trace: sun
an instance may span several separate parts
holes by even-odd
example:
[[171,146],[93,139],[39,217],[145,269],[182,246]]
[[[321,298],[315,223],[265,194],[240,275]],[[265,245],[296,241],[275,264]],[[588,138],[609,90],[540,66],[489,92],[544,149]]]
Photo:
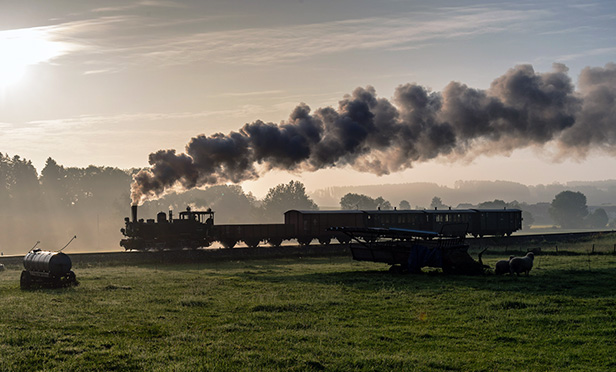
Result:
[[29,66],[49,61],[65,53],[67,50],[66,44],[62,42],[53,40],[51,35],[46,28],[28,28],[26,29],[20,29],[0,31],[0,87],[5,88],[18,83],[22,80],[26,73]]

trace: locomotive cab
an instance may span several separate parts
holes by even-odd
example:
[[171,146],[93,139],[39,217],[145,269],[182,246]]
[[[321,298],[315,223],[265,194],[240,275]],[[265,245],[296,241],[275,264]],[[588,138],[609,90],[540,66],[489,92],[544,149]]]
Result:
[[180,212],[179,217],[179,221],[195,221],[199,223],[209,225],[213,225],[214,221],[214,211],[209,208],[205,211],[192,211],[190,207],[186,207],[186,211]]

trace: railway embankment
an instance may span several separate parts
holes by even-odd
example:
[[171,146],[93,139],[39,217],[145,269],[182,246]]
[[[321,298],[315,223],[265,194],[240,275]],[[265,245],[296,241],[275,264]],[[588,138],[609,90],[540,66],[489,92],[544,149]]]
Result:
[[[134,252],[130,251],[77,253],[66,252],[71,258],[73,265],[128,265],[149,264],[156,265],[222,261],[256,259],[341,256],[350,256],[350,251],[347,245],[339,244],[322,245],[314,243],[308,246],[288,245],[276,247],[267,246],[252,248],[247,247],[225,248],[213,248],[193,250],[189,250]],[[614,243],[604,243],[605,247],[601,251],[609,252],[616,251],[616,231],[598,231],[594,232],[520,235],[502,237],[468,238],[467,242],[473,251],[489,248],[486,255],[497,251],[517,252],[544,247],[542,254],[552,254],[566,251],[569,245],[601,239],[612,241]],[[22,266],[23,256],[2,256],[0,262],[7,266]],[[591,250],[593,246],[590,242],[584,254]]]
[[[71,259],[74,266],[99,264],[104,265],[175,264],[252,259],[285,258],[340,256],[350,255],[347,245],[331,244],[326,245],[292,246],[244,248],[218,248],[188,250],[134,252],[129,251],[109,252],[77,253],[66,252]],[[0,262],[8,266],[21,265],[23,261],[23,256],[6,256],[0,258]]]

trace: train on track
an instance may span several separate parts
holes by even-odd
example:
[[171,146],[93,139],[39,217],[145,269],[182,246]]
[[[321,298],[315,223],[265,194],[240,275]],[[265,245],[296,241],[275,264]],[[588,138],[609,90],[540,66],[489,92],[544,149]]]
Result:
[[328,244],[334,240],[340,243],[349,243],[350,237],[329,228],[336,227],[381,228],[395,228],[437,232],[441,234],[462,236],[469,234],[476,237],[491,236],[508,236],[522,227],[521,209],[411,210],[290,210],[284,213],[284,223],[272,224],[226,224],[218,225],[214,223],[214,210],[194,211],[188,207],[175,218],[172,211],[158,213],[155,219],[138,219],[138,206],[132,205],[132,218],[125,217],[125,227],[120,230],[125,237],[119,244],[127,250],[168,250],[189,248],[194,249],[206,247],[217,241],[225,248],[232,248],[241,241],[249,247],[256,247],[263,243],[278,247],[285,241],[295,240],[301,245],[308,245],[315,240],[322,244]]

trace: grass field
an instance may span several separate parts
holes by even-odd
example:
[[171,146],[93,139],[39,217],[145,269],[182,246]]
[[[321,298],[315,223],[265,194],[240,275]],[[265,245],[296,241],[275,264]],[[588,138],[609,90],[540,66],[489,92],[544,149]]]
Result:
[[[0,274],[0,356],[0,370],[92,370],[109,371],[144,370],[151,371],[242,370],[439,371],[601,371],[616,370],[616,255],[608,254],[539,255],[530,277],[475,277],[447,276],[435,271],[414,275],[391,275],[386,265],[355,262],[346,257],[203,263],[167,266],[102,266],[94,263],[73,268],[81,284],[75,288],[20,291],[18,282],[21,268],[13,266]],[[497,256],[484,256],[484,262],[493,265]]]

